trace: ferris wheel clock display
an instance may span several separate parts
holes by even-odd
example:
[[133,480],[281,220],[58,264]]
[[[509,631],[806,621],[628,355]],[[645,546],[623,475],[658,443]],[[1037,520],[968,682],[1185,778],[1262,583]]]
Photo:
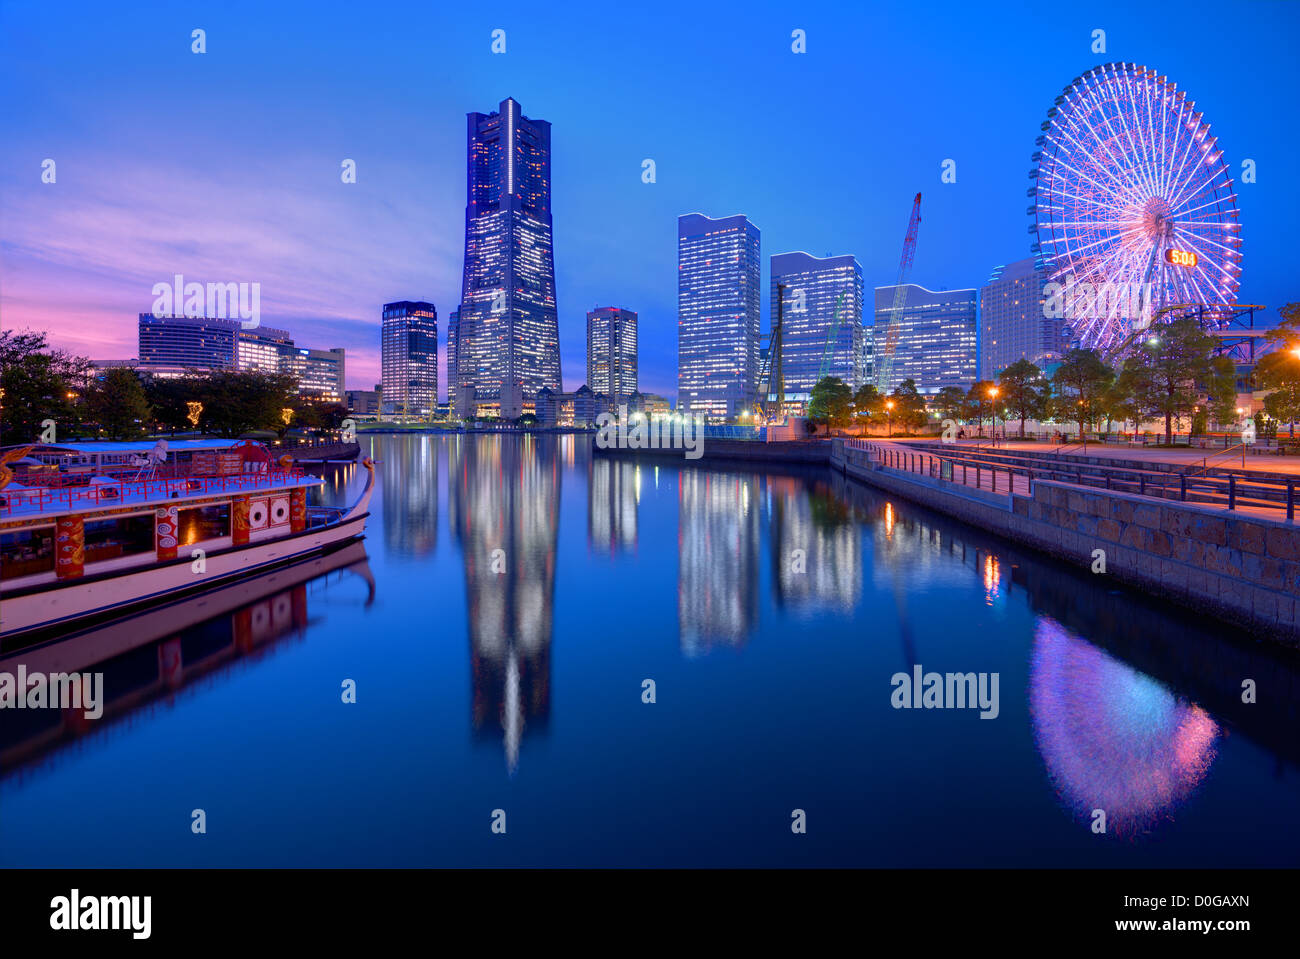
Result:
[[1060,284],[1062,302],[1077,306],[1064,312],[1068,333],[1080,346],[1111,353],[1119,349],[1162,308],[1178,305],[1223,307],[1235,302],[1241,278],[1240,227],[1233,184],[1216,139],[1194,102],[1168,78],[1140,64],[1109,63],[1075,78],[1056,100],[1036,142],[1030,188],[1033,248],[1053,283]]

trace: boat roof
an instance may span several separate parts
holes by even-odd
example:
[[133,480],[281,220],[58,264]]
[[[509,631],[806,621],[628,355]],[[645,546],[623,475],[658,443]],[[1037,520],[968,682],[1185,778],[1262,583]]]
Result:
[[[32,454],[70,453],[83,454],[148,452],[157,445],[158,439],[119,442],[107,441],[94,441],[47,444],[33,444]],[[179,452],[228,449],[243,441],[236,439],[220,439],[174,440],[166,439],[168,452]],[[28,444],[14,444],[3,449],[20,448]]]
[[78,487],[50,488],[10,485],[0,490],[0,499],[5,501],[0,510],[0,526],[25,525],[11,522],[78,514],[94,519],[94,514],[120,513],[131,508],[142,512],[163,505],[180,505],[193,500],[227,501],[237,495],[272,496],[297,488],[309,488],[323,485],[324,479],[309,474],[247,474],[230,477],[193,478],[174,480],[153,480],[118,482]]

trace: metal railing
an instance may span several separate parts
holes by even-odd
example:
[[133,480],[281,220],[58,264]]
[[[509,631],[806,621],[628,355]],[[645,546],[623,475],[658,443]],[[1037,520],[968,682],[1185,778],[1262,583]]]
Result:
[[1029,461],[1013,452],[995,451],[971,454],[956,450],[908,450],[873,443],[855,448],[880,447],[871,451],[883,465],[909,472],[922,472],[923,461],[909,457],[925,457],[950,462],[952,472],[961,467],[964,482],[974,472],[978,488],[1004,489],[994,477],[987,486],[981,481],[988,471],[1007,476],[1005,492],[1013,492],[1015,476],[1024,476],[1030,496],[1035,482],[1045,480],[1157,499],[1174,500],[1235,510],[1244,508],[1283,512],[1289,522],[1295,519],[1297,479],[1288,477],[1255,479],[1247,475],[1211,476],[1180,471],[1144,470],[1095,464],[1077,464]]

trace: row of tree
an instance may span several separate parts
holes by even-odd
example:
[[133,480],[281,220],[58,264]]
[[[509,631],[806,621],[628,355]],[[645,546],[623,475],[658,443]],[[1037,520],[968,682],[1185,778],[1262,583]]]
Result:
[[38,440],[51,420],[59,437],[91,436],[114,440],[132,439],[158,432],[201,432],[232,438],[256,431],[272,432],[282,438],[289,429],[337,428],[349,413],[343,404],[297,396],[295,379],[287,374],[235,370],[193,371],[176,378],[142,376],[130,367],[111,368],[97,377],[89,360],[49,347],[44,333],[0,331],[0,434],[5,444]]
[[[1195,320],[1180,318],[1152,326],[1116,368],[1108,364],[1096,350],[1070,350],[1049,379],[1037,365],[1023,358],[1000,372],[995,381],[978,381],[969,388],[945,387],[933,398],[930,410],[942,417],[967,422],[1000,415],[1019,422],[1021,436],[1028,420],[1076,423],[1081,433],[1090,424],[1162,420],[1167,444],[1172,441],[1175,420],[1236,422],[1235,371],[1230,357],[1214,355],[1218,340],[1204,332]],[[893,423],[908,429],[925,424],[928,408],[909,379],[886,397],[868,384],[854,393],[841,380],[827,376],[813,388],[808,411],[813,419],[841,428],[856,423]],[[1282,309],[1284,320],[1276,335],[1294,346],[1267,355],[1259,362],[1259,385],[1276,390],[1264,403],[1270,414],[1286,423],[1300,416],[1300,303]]]

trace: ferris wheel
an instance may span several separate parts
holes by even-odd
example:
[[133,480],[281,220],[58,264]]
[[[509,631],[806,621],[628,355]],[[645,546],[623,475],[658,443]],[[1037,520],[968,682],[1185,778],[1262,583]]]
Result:
[[1122,349],[1164,307],[1179,303],[1217,307],[1235,303],[1241,276],[1240,227],[1233,184],[1217,141],[1194,102],[1169,79],[1140,64],[1109,63],[1075,78],[1055,101],[1037,139],[1030,179],[1032,250],[1059,290],[1059,302],[1070,337],[1083,347],[1112,354]]

